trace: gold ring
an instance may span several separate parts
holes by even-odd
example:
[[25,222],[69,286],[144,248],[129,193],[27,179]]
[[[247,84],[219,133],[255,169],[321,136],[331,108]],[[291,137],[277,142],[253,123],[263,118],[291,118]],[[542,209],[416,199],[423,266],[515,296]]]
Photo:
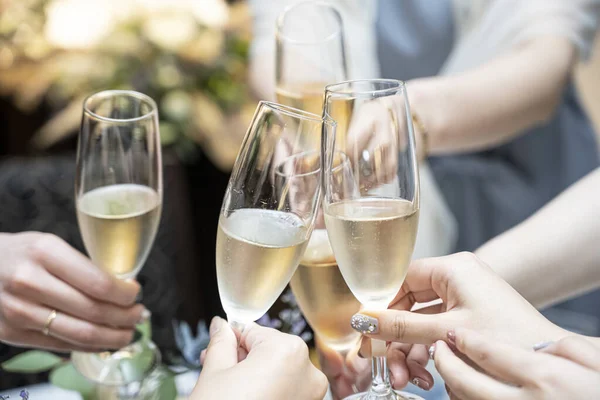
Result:
[[57,312],[56,310],[52,310],[46,321],[46,322],[42,330],[42,333],[47,336],[49,336],[50,332],[50,326],[57,316]]

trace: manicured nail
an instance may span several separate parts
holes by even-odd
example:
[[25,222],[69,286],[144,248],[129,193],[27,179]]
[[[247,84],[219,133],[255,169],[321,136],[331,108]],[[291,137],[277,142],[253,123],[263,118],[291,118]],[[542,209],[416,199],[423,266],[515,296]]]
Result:
[[547,347],[553,343],[555,343],[552,341],[548,341],[544,342],[541,342],[534,345],[533,348],[534,351],[538,351]]
[[374,334],[378,332],[378,320],[375,318],[361,314],[354,314],[351,320],[351,327],[357,331],[363,334]]
[[212,319],[210,326],[209,331],[211,337],[215,335],[221,328],[223,321],[220,317],[216,316]]
[[455,347],[456,345],[456,337],[455,332],[451,330],[452,331],[448,331],[447,334],[448,343],[453,346]]
[[434,357],[436,348],[435,344],[433,344],[428,348],[429,358],[432,360],[434,360]]
[[418,387],[424,390],[430,390],[430,384],[426,381],[423,379],[416,377],[414,379],[413,377],[412,383]]
[[149,320],[151,316],[151,312],[147,309],[145,307],[141,314],[140,320],[139,320],[138,324],[141,324]]

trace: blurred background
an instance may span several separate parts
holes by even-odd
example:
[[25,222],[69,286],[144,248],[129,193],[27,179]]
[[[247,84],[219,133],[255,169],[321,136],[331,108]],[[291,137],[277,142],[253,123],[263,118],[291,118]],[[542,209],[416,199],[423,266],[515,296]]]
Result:
[[[247,83],[248,48],[251,37],[251,19],[246,1],[227,0],[109,0],[95,1],[93,7],[80,0],[0,0],[0,232],[35,230],[55,233],[80,250],[84,250],[77,225],[73,197],[75,148],[84,97],[104,89],[134,89],[153,97],[159,106],[161,139],[164,150],[165,195],[162,221],[156,244],[140,277],[144,290],[144,303],[153,313],[154,340],[162,350],[167,362],[196,362],[201,348],[207,344],[206,322],[215,314],[222,314],[216,284],[214,257],[218,214],[231,167],[257,102]],[[580,94],[597,128],[600,132],[600,40],[596,40],[593,61],[578,68],[576,79]],[[294,301],[287,296],[264,322],[311,339],[297,309],[286,309]],[[552,311],[550,316],[567,321],[577,330],[600,333],[600,322],[595,316],[563,311]],[[45,379],[44,375],[22,376],[0,373],[0,389],[34,383]],[[0,362],[21,350],[0,344]]]

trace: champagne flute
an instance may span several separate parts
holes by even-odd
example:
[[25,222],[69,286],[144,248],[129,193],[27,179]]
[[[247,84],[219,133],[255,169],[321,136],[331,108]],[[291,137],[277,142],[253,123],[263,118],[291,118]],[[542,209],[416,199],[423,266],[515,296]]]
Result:
[[320,145],[304,140],[308,136],[321,135],[321,131],[329,132],[335,130],[335,124],[330,119],[289,107],[269,102],[260,102],[239,153],[225,194],[218,227],[216,252],[218,285],[222,304],[231,325],[243,331],[245,325],[260,318],[271,307],[290,280],[298,265],[314,226],[317,211],[320,206],[321,184],[321,174]]
[[[92,95],[84,101],[81,127],[78,144],[75,190],[77,217],[85,246],[92,260],[98,267],[120,279],[134,278],[142,267],[151,249],[160,221],[163,189],[161,151],[158,124],[158,112],[155,102],[148,96],[133,91],[109,90]],[[161,359],[155,345],[146,340],[139,340],[116,352],[105,352],[96,354],[73,352],[72,361],[79,372],[92,381],[106,385],[122,386],[143,379]]]
[[[354,296],[344,280],[341,274],[329,242],[328,236],[323,221],[318,221],[310,239],[299,266],[290,283],[292,290],[303,313],[316,335],[322,343],[343,355],[347,354],[357,343],[360,336],[351,326],[348,322],[352,316],[360,310],[360,303]],[[349,163],[343,153],[336,153],[334,161],[332,182],[344,182],[338,175],[345,172],[344,163]],[[317,220],[324,218],[321,210]]]
[[[341,83],[327,86],[325,96],[325,110],[340,125],[348,126],[345,132],[339,128],[337,134],[323,136],[324,196],[323,205],[326,226],[334,253],[343,276],[350,289],[366,309],[386,309],[402,285],[410,262],[417,233],[419,210],[419,181],[414,136],[405,84],[395,80],[361,80]],[[354,395],[347,399],[380,400],[404,398],[391,387],[385,353],[385,342],[372,340],[372,383],[368,392]],[[343,173],[335,173],[334,159],[338,153],[343,153],[349,162],[342,163]],[[352,319],[352,325],[364,331],[373,331],[366,321]],[[336,113],[343,108],[343,114]]]
[[338,11],[333,7],[325,3],[312,1],[299,3],[288,8],[280,15],[277,21],[276,42],[276,96],[278,102],[284,104],[316,114],[322,115],[323,93],[326,85],[347,79],[347,73],[344,46],[342,20]]
[[[313,1],[300,3],[287,8],[277,19],[276,48],[276,95],[278,102],[316,114],[322,114],[325,85],[346,80],[347,72],[342,19],[338,11],[330,5],[322,2]],[[299,266],[290,283],[293,292],[300,308],[315,333],[324,344],[343,354],[350,350],[356,343],[360,335],[353,330],[347,322],[353,314],[359,310],[360,305],[344,281],[332,252],[322,218],[318,218],[315,228]],[[308,139],[318,143],[320,134]]]

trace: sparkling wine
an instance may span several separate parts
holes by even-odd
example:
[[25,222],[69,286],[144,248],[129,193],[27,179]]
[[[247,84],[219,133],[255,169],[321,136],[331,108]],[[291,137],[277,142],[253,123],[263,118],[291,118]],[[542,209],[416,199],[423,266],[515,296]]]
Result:
[[318,229],[313,232],[305,253],[291,281],[291,287],[298,303],[304,315],[315,332],[326,344],[338,351],[347,351],[356,343],[360,335],[352,329],[349,322],[353,314],[359,311],[360,305],[346,284],[340,272],[333,255],[325,229]]
[[301,219],[294,214],[280,211],[247,208],[249,209],[238,209],[226,217],[222,215],[219,221],[216,256],[218,285],[223,307],[230,320],[242,323],[252,322],[260,318],[272,305],[288,283],[297,267],[307,243],[307,228]]
[[276,97],[278,103],[290,106],[302,110],[316,114],[321,116],[323,109],[323,103],[325,83],[319,82],[313,82],[311,83],[291,85],[276,88]]
[[[276,97],[278,102],[282,104],[319,115],[323,115],[324,88],[327,84],[323,82],[310,82],[308,83],[282,86],[276,88]],[[330,117],[336,121],[337,125],[336,132],[338,132],[337,141],[345,141],[345,136],[351,117],[354,104],[354,100],[342,99],[337,99],[331,102],[329,113]],[[320,137],[315,137],[315,145],[320,147]]]
[[384,198],[361,198],[353,200],[347,200],[331,204],[325,208],[325,221],[334,253],[343,276],[349,287],[361,303],[370,308],[384,308],[392,301],[405,278],[412,254],[418,226],[418,212],[412,203],[405,200]]
[[145,261],[152,245],[159,223],[161,211],[161,200],[159,194],[154,190],[146,186],[131,184],[118,184],[98,188],[87,192],[79,198],[77,205],[77,215],[84,242],[92,260],[95,264],[107,272],[123,279],[135,276]]

